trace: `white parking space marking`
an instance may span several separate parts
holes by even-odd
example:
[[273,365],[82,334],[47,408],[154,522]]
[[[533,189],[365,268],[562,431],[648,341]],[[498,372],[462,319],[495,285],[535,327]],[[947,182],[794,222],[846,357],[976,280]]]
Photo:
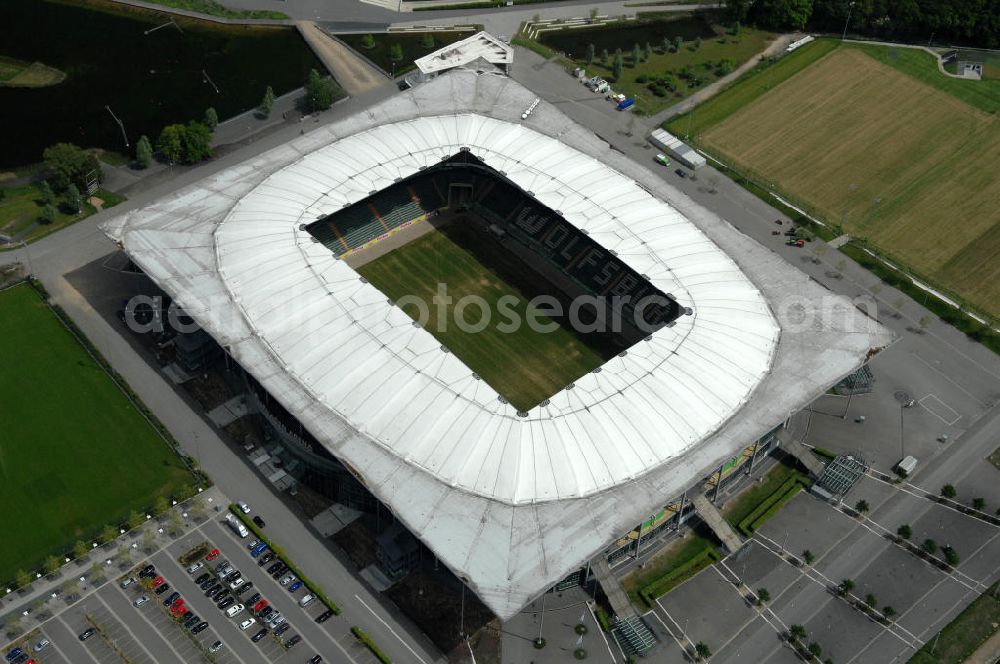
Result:
[[135,636],[124,622],[118,618],[115,612],[100,595],[99,592],[93,596],[106,608],[110,615],[124,631],[128,638],[135,642],[139,647],[149,658],[151,662],[157,662],[157,660],[141,641]]
[[[61,615],[56,618],[56,622],[60,624],[71,637],[77,639],[78,643],[73,645],[78,645],[80,650],[86,654],[90,660],[95,662],[95,664],[101,664],[93,657],[88,648],[83,647],[83,642],[78,641],[78,636],[64,619]],[[79,664],[74,659],[67,657],[66,660],[75,664]]]
[[[150,626],[155,631],[161,635],[169,648],[177,657],[179,661],[184,662],[185,658],[175,649],[168,635],[158,628],[146,617],[142,607],[134,607],[138,616]],[[118,592],[124,596],[126,600],[131,604],[132,602],[121,588],[116,584],[112,584]],[[152,661],[157,661],[154,657]],[[155,601],[151,598],[150,602]]]
[[929,394],[917,401],[925,409],[946,424],[950,426],[958,422],[963,417],[934,394]]
[[422,664],[427,664],[425,660],[418,655],[380,616],[374,611],[369,606],[362,598],[355,594],[355,598],[378,620],[379,620],[388,631],[402,643],[405,648]]

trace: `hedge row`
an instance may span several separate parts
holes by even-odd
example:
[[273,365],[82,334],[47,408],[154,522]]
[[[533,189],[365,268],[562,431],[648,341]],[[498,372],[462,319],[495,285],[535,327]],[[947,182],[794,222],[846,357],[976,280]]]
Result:
[[230,504],[230,511],[240,519],[254,534],[257,539],[266,544],[275,554],[303,583],[309,591],[313,594],[335,615],[339,616],[342,612],[338,605],[328,598],[319,586],[305,576],[282,549],[274,544],[251,519],[246,516],[235,504]]
[[653,606],[656,598],[664,594],[680,583],[710,564],[719,560],[720,556],[714,548],[707,548],[663,576],[642,588],[638,593],[649,606]]
[[352,634],[383,664],[392,664],[392,660],[380,650],[371,638],[358,626],[352,626],[351,629]]
[[782,505],[803,487],[803,480],[798,477],[792,477],[787,480],[776,490],[756,507],[752,512],[739,522],[738,527],[741,533],[748,537],[752,536],[754,531],[776,512]]
[[826,459],[830,461],[834,460],[836,458],[837,454],[824,448],[818,447],[814,447],[812,450],[813,453],[818,456]]
[[611,627],[609,617],[602,607],[598,606],[594,609],[595,616],[602,630],[606,633],[610,633]]

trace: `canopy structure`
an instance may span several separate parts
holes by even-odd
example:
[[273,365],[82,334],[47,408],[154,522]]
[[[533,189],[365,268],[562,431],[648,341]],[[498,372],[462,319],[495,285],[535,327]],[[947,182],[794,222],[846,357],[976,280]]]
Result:
[[436,74],[451,69],[469,64],[480,59],[485,62],[504,68],[508,67],[513,61],[513,51],[512,47],[485,31],[481,31],[471,36],[452,43],[414,61],[414,63],[422,74]]
[[[459,69],[212,176],[143,208],[106,222],[105,231],[335,456],[339,459],[502,618],[506,618],[746,444],[766,433],[892,340],[891,334],[846,300],[831,293],[542,101],[522,120],[535,95],[506,77]],[[454,356],[304,229],[306,225],[465,149],[561,215],[691,311],[528,412],[519,414]]]

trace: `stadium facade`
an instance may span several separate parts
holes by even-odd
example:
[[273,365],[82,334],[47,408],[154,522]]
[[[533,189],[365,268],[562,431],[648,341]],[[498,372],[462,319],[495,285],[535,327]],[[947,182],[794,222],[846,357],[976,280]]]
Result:
[[[256,404],[282,428],[302,427],[318,450],[300,456],[307,462],[346,469],[504,620],[616,541],[631,528],[663,513],[663,508],[693,484],[734,459],[890,342],[892,334],[847,300],[832,294],[779,257],[697,204],[517,83],[493,71],[457,69],[105,223],[104,231],[252,377]],[[591,265],[615,271],[616,283],[666,294],[680,307],[648,336],[529,411],[518,411],[348,265],[343,256],[428,217],[435,206],[400,184],[465,152],[538,202],[537,210],[507,210],[502,220],[528,244],[571,235],[553,230],[566,223],[591,243],[551,245],[552,256],[590,256]],[[350,224],[350,237],[327,223],[337,212],[368,207],[370,215]],[[407,195],[388,207],[357,205],[393,187]]]

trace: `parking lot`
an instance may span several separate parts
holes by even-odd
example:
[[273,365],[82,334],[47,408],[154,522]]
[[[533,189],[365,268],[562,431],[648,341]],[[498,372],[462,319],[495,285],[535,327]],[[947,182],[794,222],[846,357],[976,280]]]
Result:
[[[303,608],[298,602],[310,592],[303,586],[290,593],[293,582],[281,583],[288,571],[274,577],[266,571],[276,561],[260,566],[246,545],[254,538],[239,539],[217,516],[138,564],[135,568],[108,583],[43,623],[41,627],[4,650],[20,645],[41,664],[104,664],[123,660],[140,664],[179,664],[214,661],[222,664],[280,662],[304,662],[317,653],[327,662],[376,663],[375,657],[350,634],[349,627],[335,616],[320,624],[315,619],[327,609],[318,599]],[[253,585],[235,600],[246,607],[230,618],[194,581],[205,573],[216,579],[216,566],[225,561],[238,571],[243,580]],[[273,611],[280,612],[289,626],[277,637],[272,628],[255,644],[250,638],[264,626],[264,617],[253,614],[247,600],[258,593]],[[163,602],[177,591],[186,609],[209,625],[197,635],[174,618]],[[189,574],[180,560],[182,555],[203,543],[219,551],[211,562],[200,556],[201,568]],[[158,595],[148,587],[158,576],[169,588]],[[43,637],[52,643],[37,654],[30,648]],[[142,580],[138,573],[148,564],[155,566],[152,576]],[[244,631],[239,624],[252,616],[255,622]],[[96,631],[84,641],[78,637],[91,627]],[[220,640],[223,645],[217,652],[209,653],[209,648]],[[121,582],[129,577],[137,580],[122,589]],[[141,595],[149,598],[138,607],[134,604]],[[285,645],[295,636],[296,643],[290,648]],[[227,597],[234,594],[227,583]]]

